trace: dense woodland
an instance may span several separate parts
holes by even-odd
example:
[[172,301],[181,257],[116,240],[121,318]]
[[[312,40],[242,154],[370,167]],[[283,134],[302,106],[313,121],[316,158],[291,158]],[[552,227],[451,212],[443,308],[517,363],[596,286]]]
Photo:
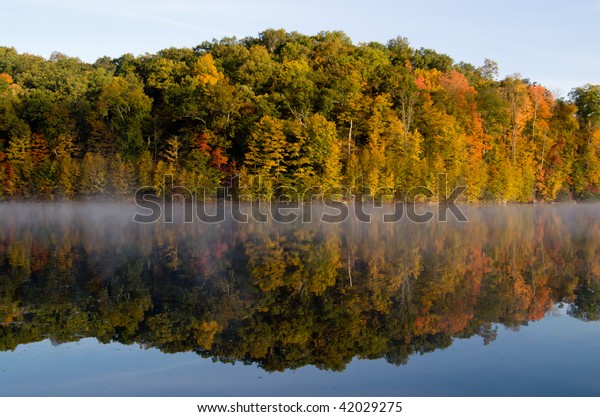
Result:
[[202,43],[193,49],[173,48],[136,57],[128,54],[115,59],[104,57],[91,64],[55,52],[49,60],[0,47],[0,199],[68,199],[98,197],[130,199],[137,187],[152,187],[155,194],[170,193],[163,185],[164,175],[172,175],[175,183],[194,191],[234,183],[249,196],[274,199],[287,187],[312,193],[406,197],[415,186],[437,189],[437,173],[447,174],[447,188],[465,184],[468,188],[463,197],[469,201],[521,202],[590,199],[600,196],[600,85],[586,85],[572,90],[567,99],[554,97],[545,87],[516,75],[499,80],[497,64],[487,59],[481,67],[455,62],[450,57],[425,48],[415,49],[402,37],[387,42],[354,45],[343,32],[325,32],[312,36],[267,29],[258,36],[238,40],[230,38]]
[[191,351],[226,362],[256,363],[270,371],[312,365],[341,371],[353,358],[385,358],[393,364],[404,364],[411,356],[450,346],[455,338],[481,337],[481,343],[492,343],[498,336],[498,324],[516,330],[551,313],[556,303],[568,303],[568,315],[583,321],[600,320],[600,226],[597,206],[566,207],[562,206],[516,207],[484,207],[470,211],[470,223],[391,223],[300,224],[292,225],[228,222],[217,225],[164,224],[140,225],[114,213],[128,212],[127,207],[95,209],[71,210],[72,206],[27,208],[20,205],[10,206],[12,212],[2,212],[7,226],[0,229],[0,351],[15,349],[18,345],[49,339],[58,344],[91,336],[104,343],[114,341],[172,352]]

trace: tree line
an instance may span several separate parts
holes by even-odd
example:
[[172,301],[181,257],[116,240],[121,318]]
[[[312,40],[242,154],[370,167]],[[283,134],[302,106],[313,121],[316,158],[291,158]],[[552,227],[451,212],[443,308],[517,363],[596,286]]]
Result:
[[415,49],[401,36],[384,44],[373,42],[355,45],[343,32],[324,32],[311,36],[269,28],[256,37],[215,39],[192,48],[171,48],[135,57],[129,53],[115,59],[104,57],[91,64],[55,52],[48,60],[6,47],[0,48],[0,199],[72,199],[104,196],[119,199],[130,199],[141,186],[157,194],[170,192],[162,185],[165,175],[172,175],[176,184],[195,192],[233,182],[248,196],[275,199],[291,186],[300,194],[311,189],[316,193],[399,198],[406,198],[416,186],[438,191],[437,174],[446,173],[449,187],[468,186],[463,198],[469,201],[519,202],[591,199],[600,196],[600,86],[589,84],[573,89],[566,98],[556,97],[543,86],[515,74],[499,80],[497,63],[487,59],[480,68],[426,48]]

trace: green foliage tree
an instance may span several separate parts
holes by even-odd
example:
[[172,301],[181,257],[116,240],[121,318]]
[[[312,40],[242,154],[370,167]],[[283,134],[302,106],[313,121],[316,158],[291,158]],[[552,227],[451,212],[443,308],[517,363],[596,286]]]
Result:
[[139,156],[143,143],[142,127],[144,122],[150,114],[152,100],[144,94],[143,85],[132,76],[125,78],[118,76],[112,79],[103,89],[100,95],[98,103],[98,112],[106,120],[110,130],[116,138],[115,151],[125,159],[130,159]]

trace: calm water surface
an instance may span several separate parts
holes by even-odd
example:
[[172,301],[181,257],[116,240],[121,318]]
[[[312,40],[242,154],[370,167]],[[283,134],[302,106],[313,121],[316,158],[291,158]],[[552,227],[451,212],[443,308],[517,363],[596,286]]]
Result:
[[407,220],[385,225],[378,210],[369,224],[351,220],[338,224],[237,223],[231,220],[218,224],[157,223],[146,225],[133,222],[134,205],[78,204],[0,204],[0,395],[101,396],[297,396],[301,395],[440,396],[600,396],[600,220],[600,206],[591,204],[536,206],[465,207],[469,222],[414,224]]

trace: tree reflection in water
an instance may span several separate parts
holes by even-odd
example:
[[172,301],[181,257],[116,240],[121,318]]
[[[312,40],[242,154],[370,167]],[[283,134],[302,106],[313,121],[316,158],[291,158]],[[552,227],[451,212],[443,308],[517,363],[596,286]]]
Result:
[[498,324],[517,330],[520,326],[542,318],[558,303],[570,303],[569,314],[584,321],[599,320],[600,224],[596,205],[487,207],[469,208],[469,223],[382,223],[382,213],[375,213],[371,224],[348,221],[342,224],[271,224],[226,222],[214,225],[180,223],[143,225],[131,222],[131,207],[119,205],[52,204],[0,206],[3,226],[0,230],[0,350],[12,350],[21,344],[50,339],[58,344],[91,336],[104,343],[114,341],[172,352],[190,351],[225,362],[254,363],[269,371],[291,369],[311,364],[323,369],[341,370],[354,358],[386,358],[391,364],[405,364],[410,356],[450,346],[455,338],[481,337],[486,344],[495,341]]

